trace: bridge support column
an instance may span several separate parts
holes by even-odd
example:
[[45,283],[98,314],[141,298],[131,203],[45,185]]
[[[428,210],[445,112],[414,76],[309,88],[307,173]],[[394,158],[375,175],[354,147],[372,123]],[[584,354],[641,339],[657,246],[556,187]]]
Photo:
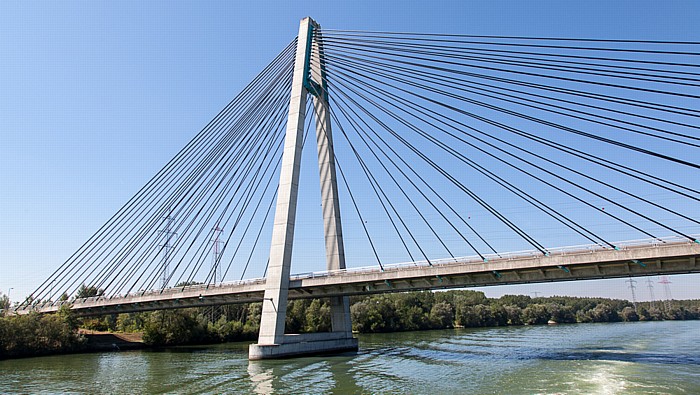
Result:
[[357,350],[358,346],[357,339],[352,337],[348,297],[331,298],[332,332],[297,335],[288,335],[284,333],[298,191],[298,185],[303,138],[307,93],[313,94],[318,152],[327,263],[327,269],[332,270],[345,268],[345,261],[332,140],[327,98],[324,79],[324,66],[320,59],[321,49],[318,42],[314,43],[313,32],[319,26],[310,18],[303,18],[300,24],[288,119],[273,230],[269,263],[258,343],[250,345],[248,357],[252,360]]
[[[346,268],[337,182],[334,151],[330,115],[328,105],[325,76],[325,68],[321,60],[322,49],[317,41],[312,46],[312,55],[310,61],[310,73],[312,81],[319,81],[314,100],[314,112],[316,120],[316,135],[324,228],[327,270],[337,270]],[[349,303],[349,297],[335,297],[330,299],[332,332],[345,333],[348,337],[352,338]]]

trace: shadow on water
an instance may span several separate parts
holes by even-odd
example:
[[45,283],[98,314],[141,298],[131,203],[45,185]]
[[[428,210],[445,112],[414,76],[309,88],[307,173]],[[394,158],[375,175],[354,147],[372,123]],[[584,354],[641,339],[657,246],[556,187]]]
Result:
[[149,349],[145,352],[158,353],[180,353],[185,354],[201,352],[206,353],[212,352],[221,353],[243,354],[247,357],[249,342],[233,342],[231,343],[221,343],[201,345],[190,345],[167,347]]

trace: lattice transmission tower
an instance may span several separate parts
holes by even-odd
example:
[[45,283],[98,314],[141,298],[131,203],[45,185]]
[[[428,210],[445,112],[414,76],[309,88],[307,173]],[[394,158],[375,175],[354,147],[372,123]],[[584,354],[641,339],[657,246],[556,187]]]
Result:
[[221,268],[221,261],[220,263],[222,253],[221,246],[224,242],[220,239],[223,232],[223,228],[220,228],[218,225],[213,228],[212,247],[212,284],[216,284],[217,281],[222,282],[223,278]]
[[663,285],[664,295],[663,305],[667,312],[671,309],[671,300],[672,298],[671,293],[671,289],[670,284],[672,283],[668,278],[667,276],[662,276],[660,281],[658,283]]
[[631,292],[632,297],[632,301],[635,311],[637,311],[637,302],[635,288],[636,290],[636,285],[637,281],[632,278],[630,278],[624,282],[629,284],[629,288]]
[[650,308],[654,308],[655,306],[655,301],[654,288],[653,281],[649,278],[647,278],[646,282],[650,297]]
[[170,277],[169,266],[169,262],[171,258],[171,254],[173,247],[173,240],[178,234],[172,231],[175,220],[176,219],[169,215],[164,218],[164,229],[159,231],[163,237],[163,241],[160,245],[162,253],[162,281],[161,286],[163,289],[167,287]]

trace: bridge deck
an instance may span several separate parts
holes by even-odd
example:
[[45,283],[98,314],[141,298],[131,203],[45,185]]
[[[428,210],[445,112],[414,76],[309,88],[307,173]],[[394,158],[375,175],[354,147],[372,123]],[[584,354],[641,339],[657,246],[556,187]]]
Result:
[[[369,267],[304,274],[291,277],[289,295],[291,299],[371,294],[375,293],[548,282],[655,275],[694,273],[700,272],[700,244],[687,241],[670,241],[621,244],[620,250],[606,249],[596,246],[557,250],[546,256],[532,252],[516,253],[492,257],[486,263],[477,257],[436,261],[399,264],[385,266],[383,271],[376,267]],[[54,312],[67,303],[80,316],[109,314],[262,301],[266,279],[253,279],[238,282],[215,285],[199,285],[159,290],[113,298],[97,297],[77,300],[70,302],[48,302],[17,310],[20,315],[31,311]]]

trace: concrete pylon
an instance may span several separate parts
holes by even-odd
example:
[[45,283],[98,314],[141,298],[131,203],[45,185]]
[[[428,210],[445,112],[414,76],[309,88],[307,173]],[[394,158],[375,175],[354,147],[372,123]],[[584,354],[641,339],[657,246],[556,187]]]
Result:
[[[321,191],[326,255],[327,270],[346,269],[337,183],[334,151],[325,77],[325,66],[322,62],[322,47],[320,42],[317,40],[312,42],[312,52],[310,60],[310,76],[312,82],[317,82],[317,86],[310,87],[315,90],[313,102],[316,121],[316,130],[318,161]],[[331,311],[331,323],[333,332],[347,334],[351,339],[352,335],[349,302],[349,297],[335,297],[330,299]]]
[[353,350],[357,350],[358,342],[352,337],[348,297],[339,297],[331,299],[332,332],[297,335],[284,335],[285,325],[299,178],[307,95],[312,92],[316,119],[316,131],[322,199],[327,265],[328,270],[345,269],[345,262],[335,169],[332,138],[324,78],[325,71],[320,56],[322,49],[319,43],[313,40],[314,31],[320,27],[309,17],[301,20],[298,39],[288,118],[270,253],[258,343],[250,345],[249,356],[250,360],[286,357],[298,355]]

